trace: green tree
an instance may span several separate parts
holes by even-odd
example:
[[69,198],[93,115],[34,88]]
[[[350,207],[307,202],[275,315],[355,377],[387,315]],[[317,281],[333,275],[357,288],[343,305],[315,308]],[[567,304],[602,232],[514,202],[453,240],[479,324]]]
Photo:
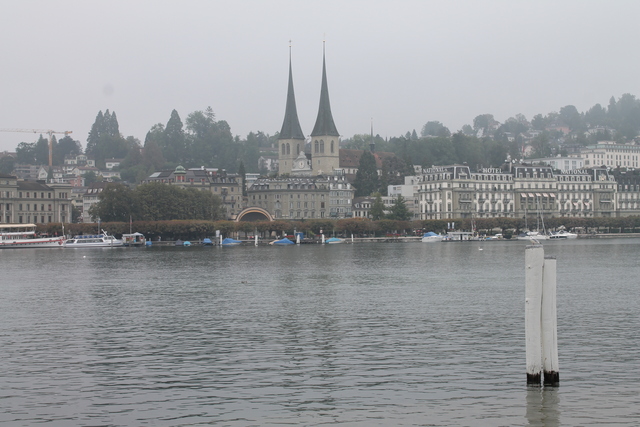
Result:
[[165,166],[165,159],[160,145],[163,144],[164,136],[163,126],[159,124],[153,127],[147,134],[145,140],[142,163],[147,169],[149,171],[159,171]]
[[549,157],[552,153],[551,147],[548,134],[544,132],[534,138],[531,143],[533,147],[533,151],[532,156],[534,158],[540,158]]
[[150,221],[171,220],[198,219],[214,221],[225,218],[225,214],[221,199],[209,192],[200,191],[193,189],[182,189],[178,187],[161,183],[149,183],[138,186],[133,194],[138,204],[137,210],[139,219]]
[[572,105],[568,105],[561,108],[559,114],[559,119],[561,123],[569,127],[573,131],[582,131],[586,130],[583,116],[579,113],[576,107]]
[[428,121],[423,127],[421,133],[422,137],[432,136],[447,137],[451,135],[451,133],[448,128],[438,121]]
[[93,183],[97,182],[98,178],[94,171],[89,170],[91,171],[86,172],[82,175],[85,181],[85,186],[88,186]]
[[104,115],[101,110],[97,116],[95,121],[90,130],[87,140],[86,154],[96,160],[96,164],[103,167],[105,159],[112,158],[125,158],[129,149],[127,142],[120,134],[116,113],[111,113],[107,109]]
[[189,167],[204,166],[223,168],[230,172],[234,172],[238,166],[237,161],[241,152],[241,145],[238,140],[234,140],[229,125],[224,121],[216,121],[214,113],[210,106],[204,111],[197,111],[189,114],[186,120],[187,138],[187,147],[188,157],[186,163]]
[[483,114],[475,117],[473,123],[473,127],[476,132],[481,129],[484,131],[484,135],[488,135],[490,131],[497,122],[492,114]]
[[99,202],[94,205],[89,209],[89,213],[93,219],[99,218],[104,222],[122,222],[129,221],[129,217],[134,216],[134,204],[135,200],[133,196],[132,191],[128,186],[117,183],[109,183],[99,195]]
[[399,194],[395,200],[390,212],[386,218],[401,221],[407,221],[411,219],[412,215],[406,205],[405,199]]
[[49,144],[48,139],[41,135],[36,143],[34,149],[35,163],[42,165],[48,164],[49,154]]
[[380,191],[386,191],[387,185],[400,185],[404,184],[404,178],[414,174],[413,165],[397,156],[390,156],[384,158],[382,162],[382,173],[380,179],[380,183],[384,182],[384,185],[380,185]]
[[172,164],[184,164],[186,161],[186,140],[183,128],[183,124],[177,111],[172,109],[170,118],[164,130],[164,138],[161,139],[161,147],[164,158]]
[[79,141],[74,140],[70,136],[66,135],[55,144],[53,148],[53,165],[63,165],[65,157],[70,156],[74,156],[78,155],[82,153],[82,149]]
[[17,161],[18,164],[36,164],[35,155],[35,149],[36,143],[31,143],[22,142],[18,144],[16,149]]
[[586,123],[590,126],[604,126],[608,125],[607,115],[607,111],[598,103],[589,109],[585,114],[585,119]]
[[544,131],[545,130],[548,123],[547,122],[542,114],[538,114],[533,117],[533,118],[531,122],[532,128],[536,130]]
[[369,151],[365,150],[360,157],[359,167],[353,184],[355,188],[355,197],[367,196],[378,190],[379,182],[376,161],[374,155]]
[[461,131],[464,134],[468,136],[472,136],[476,134],[475,133],[473,129],[470,124],[466,124],[462,126]]
[[260,148],[263,147],[269,147],[269,136],[261,132],[250,132],[247,136],[246,140],[242,141],[242,151],[241,158],[246,169],[246,171],[253,172],[258,172],[258,160],[261,155]]
[[13,172],[15,163],[16,163],[16,159],[12,156],[5,156],[1,158],[0,159],[0,173],[6,174],[10,174]]
[[382,200],[382,195],[379,193],[374,193],[375,199],[370,210],[371,219],[374,221],[377,221],[384,218],[385,215],[384,210],[385,206]]

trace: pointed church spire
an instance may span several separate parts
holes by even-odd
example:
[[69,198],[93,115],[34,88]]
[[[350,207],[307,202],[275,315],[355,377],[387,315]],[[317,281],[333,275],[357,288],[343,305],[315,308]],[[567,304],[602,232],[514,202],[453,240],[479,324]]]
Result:
[[370,148],[370,152],[373,153],[374,153],[375,149],[375,144],[373,130],[373,118],[371,118],[371,131]]
[[317,119],[314,127],[311,136],[319,136],[323,135],[336,136],[340,136],[337,130],[332,116],[329,98],[328,88],[326,74],[326,67],[324,43],[323,41],[323,62],[322,79],[320,99],[319,109]]
[[297,139],[304,140],[305,138],[300,125],[297,113],[292,75],[291,46],[290,44],[289,79],[285,115],[282,127],[279,135],[279,139]]

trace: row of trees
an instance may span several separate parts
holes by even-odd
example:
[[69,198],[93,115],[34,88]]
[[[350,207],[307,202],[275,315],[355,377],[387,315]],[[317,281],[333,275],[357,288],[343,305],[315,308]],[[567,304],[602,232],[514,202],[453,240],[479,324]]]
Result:
[[[521,157],[522,134],[530,130],[543,131],[534,141],[534,157],[561,153],[561,147],[554,146],[560,135],[559,131],[547,130],[551,127],[566,126],[572,131],[571,140],[582,145],[605,139],[628,140],[640,134],[640,100],[628,93],[615,100],[613,96],[606,107],[597,104],[585,112],[579,112],[574,105],[563,106],[558,112],[535,115],[530,122],[520,113],[500,124],[491,113],[476,116],[472,122],[453,134],[445,125],[437,121],[429,121],[422,127],[420,135],[414,130],[401,136],[384,139],[379,136],[374,137],[376,151],[384,151],[396,154],[397,162],[389,161],[382,166],[385,171],[376,190],[384,192],[386,187],[410,172],[410,165],[431,166],[465,162],[472,166],[500,166],[507,157],[517,159]],[[104,167],[104,159],[113,158],[125,159],[120,168],[123,179],[130,182],[139,182],[154,171],[172,168],[180,164],[186,167],[214,167],[237,173],[239,161],[243,161],[247,172],[266,172],[258,170],[258,159],[262,149],[274,146],[279,134],[269,135],[262,132],[250,133],[245,139],[232,135],[230,125],[225,120],[218,120],[210,106],[205,111],[195,111],[188,114],[184,122],[176,110],[172,111],[166,124],[158,123],[149,130],[143,143],[133,136],[121,136],[116,113],[108,110],[98,113],[89,133],[85,153],[96,160],[98,167]],[[43,136],[35,143],[21,142],[16,149],[17,157],[15,162],[23,164],[46,164],[48,160],[48,140]],[[53,154],[55,165],[62,165],[65,156],[82,153],[81,144],[68,136],[58,141],[54,139]],[[343,141],[343,147],[367,150],[372,141],[369,135],[358,134]],[[13,159],[0,161],[0,171],[7,173],[13,166]],[[602,125],[602,133],[584,134],[586,128]]]
[[[15,162],[22,164],[48,164],[49,152],[49,146],[48,139],[41,134],[37,142],[31,143],[22,142],[17,146]],[[73,139],[68,135],[62,138],[58,141],[54,135],[52,138],[52,160],[54,165],[59,165],[63,164],[65,156],[70,155],[76,155],[82,153],[82,148],[79,142]]]
[[129,221],[204,220],[214,221],[226,218],[226,213],[220,198],[207,191],[201,191],[190,188],[186,189],[161,183],[149,183],[137,186],[133,191],[129,186],[118,183],[109,183],[99,195],[99,202],[90,208],[89,213],[92,218],[107,222]]

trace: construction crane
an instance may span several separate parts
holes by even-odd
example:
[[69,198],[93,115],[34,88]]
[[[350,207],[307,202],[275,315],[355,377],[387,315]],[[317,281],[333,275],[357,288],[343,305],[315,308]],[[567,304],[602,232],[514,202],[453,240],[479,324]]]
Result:
[[41,134],[48,134],[49,161],[49,167],[52,167],[52,138],[53,134],[63,134],[66,136],[72,133],[72,131],[58,131],[43,129],[0,129],[0,132],[21,132]]

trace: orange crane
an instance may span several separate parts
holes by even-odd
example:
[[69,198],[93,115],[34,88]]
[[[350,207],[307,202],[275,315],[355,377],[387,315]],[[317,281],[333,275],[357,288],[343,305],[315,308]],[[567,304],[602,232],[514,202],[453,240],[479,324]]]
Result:
[[21,132],[41,134],[48,134],[49,160],[49,167],[52,167],[52,134],[63,134],[66,136],[72,133],[72,131],[58,131],[43,129],[0,129],[0,132]]

